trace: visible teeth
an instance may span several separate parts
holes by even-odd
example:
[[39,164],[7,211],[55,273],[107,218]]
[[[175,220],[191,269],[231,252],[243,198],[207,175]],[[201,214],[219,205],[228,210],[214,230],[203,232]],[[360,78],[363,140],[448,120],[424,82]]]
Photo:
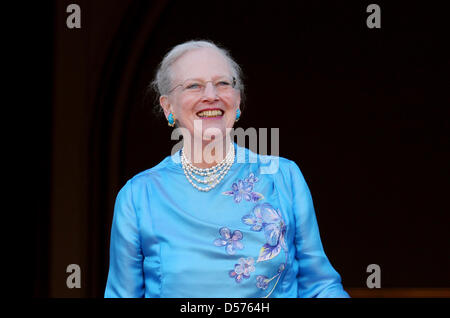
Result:
[[224,113],[220,110],[206,110],[208,111],[203,111],[196,114],[200,117],[211,117],[222,116],[223,114]]

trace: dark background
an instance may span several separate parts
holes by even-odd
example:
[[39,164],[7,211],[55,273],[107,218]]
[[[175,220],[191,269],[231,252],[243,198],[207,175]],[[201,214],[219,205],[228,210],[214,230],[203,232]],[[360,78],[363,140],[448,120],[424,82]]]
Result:
[[[375,1],[381,8],[381,29],[367,29],[367,1],[292,1],[158,1],[120,0],[70,1],[40,1],[41,23],[29,29],[25,39],[37,61],[37,71],[29,74],[32,87],[28,90],[35,102],[28,113],[38,123],[31,134],[30,151],[37,154],[34,180],[40,180],[30,197],[37,207],[34,211],[34,275],[32,296],[37,297],[102,297],[108,270],[109,236],[115,196],[126,181],[135,174],[155,165],[168,155],[173,144],[166,121],[152,114],[153,96],[145,96],[145,90],[163,56],[173,46],[189,39],[209,39],[229,49],[244,71],[247,101],[238,127],[280,128],[280,155],[296,161],[305,176],[312,193],[325,251],[342,278],[345,288],[366,288],[367,266],[373,263],[381,266],[381,282],[383,288],[450,288],[449,192],[450,188],[449,56],[445,46],[449,37],[444,8],[437,4]],[[82,289],[66,288],[66,267],[74,262],[82,268]],[[68,29],[66,8],[72,2],[81,6],[81,29]]]

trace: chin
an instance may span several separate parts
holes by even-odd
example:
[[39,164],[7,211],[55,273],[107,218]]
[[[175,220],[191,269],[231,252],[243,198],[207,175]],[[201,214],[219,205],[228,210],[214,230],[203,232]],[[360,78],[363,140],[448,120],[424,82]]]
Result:
[[205,141],[211,140],[210,136],[215,136],[219,133],[217,132],[220,131],[222,135],[217,137],[225,137],[225,136],[227,132],[227,127],[226,127],[222,125],[210,125],[212,126],[205,127],[203,130],[203,140],[207,140]]

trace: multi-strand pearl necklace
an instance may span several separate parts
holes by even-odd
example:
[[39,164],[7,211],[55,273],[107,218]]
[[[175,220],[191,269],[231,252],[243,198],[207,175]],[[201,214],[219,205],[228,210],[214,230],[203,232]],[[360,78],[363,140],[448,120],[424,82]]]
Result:
[[[182,149],[181,154],[181,161],[183,170],[186,177],[193,187],[200,191],[207,192],[216,187],[220,183],[231,167],[234,161],[235,157],[235,152],[234,147],[231,143],[230,149],[225,157],[221,162],[214,166],[210,168],[201,169],[194,166],[192,164],[186,157],[184,153],[184,149]],[[202,184],[209,185],[205,187],[198,186],[195,182]],[[203,179],[199,178],[203,176]]]

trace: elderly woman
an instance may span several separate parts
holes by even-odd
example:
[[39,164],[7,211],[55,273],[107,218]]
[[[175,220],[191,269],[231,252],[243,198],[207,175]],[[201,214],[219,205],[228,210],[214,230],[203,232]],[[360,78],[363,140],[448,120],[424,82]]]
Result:
[[[230,130],[241,115],[240,107],[243,90],[240,68],[227,51],[208,41],[191,41],[176,46],[166,55],[161,63],[154,82],[161,106],[169,125],[182,129],[183,147],[154,167],[138,174],[128,181],[117,196],[111,233],[110,264],[105,297],[216,297],[253,298],[262,297],[348,297],[341,284],[340,276],[333,268],[323,250],[310,192],[301,172],[294,162],[283,158],[268,156],[261,160],[260,156],[230,141]],[[262,169],[276,159],[278,169],[269,174]]]

